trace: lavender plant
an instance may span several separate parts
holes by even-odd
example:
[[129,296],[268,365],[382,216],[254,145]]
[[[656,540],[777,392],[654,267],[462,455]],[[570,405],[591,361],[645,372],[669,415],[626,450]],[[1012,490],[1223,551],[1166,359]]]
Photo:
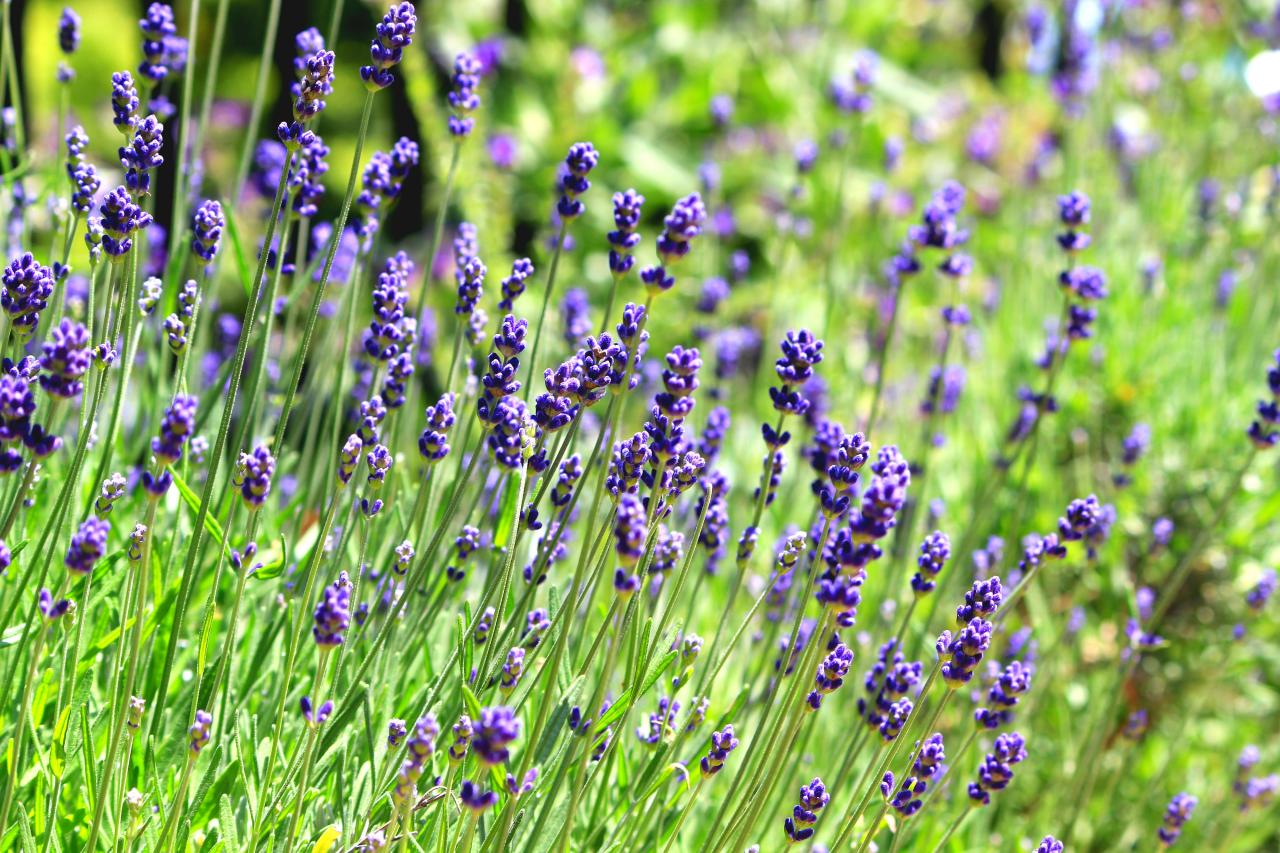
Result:
[[871,850],[1273,849],[1276,753],[1274,449],[1280,442],[1276,218],[1280,212],[1274,15],[1204,3],[890,8],[838,2],[788,11],[750,3],[733,16],[709,0],[620,8],[569,2],[550,17],[512,10],[313,2],[144,4],[141,17],[72,2],[5,4],[0,12],[0,346],[0,850],[278,851]]

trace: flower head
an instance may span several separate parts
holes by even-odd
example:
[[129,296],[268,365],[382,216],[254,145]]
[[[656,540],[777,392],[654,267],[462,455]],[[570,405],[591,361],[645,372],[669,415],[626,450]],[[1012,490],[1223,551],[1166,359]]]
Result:
[[107,539],[111,529],[110,522],[90,515],[81,525],[72,538],[64,562],[68,570],[75,573],[87,575],[93,570],[95,564],[105,554]]
[[197,710],[193,724],[188,728],[188,745],[192,756],[196,755],[209,743],[211,736],[212,718],[211,714],[203,710]]
[[334,583],[324,589],[323,595],[314,612],[313,639],[322,649],[334,647],[343,644],[345,631],[350,627],[351,616],[350,605],[351,584],[346,572],[342,572]]
[[416,31],[416,11],[413,3],[405,1],[392,4],[380,23],[376,27],[376,36],[371,45],[371,65],[360,67],[361,78],[370,91],[377,91],[388,87],[395,80],[390,69],[402,61],[404,49],[411,44]]

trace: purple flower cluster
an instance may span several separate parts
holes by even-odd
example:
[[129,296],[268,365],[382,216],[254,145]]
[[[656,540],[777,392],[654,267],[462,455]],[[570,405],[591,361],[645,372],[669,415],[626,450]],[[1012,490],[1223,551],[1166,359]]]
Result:
[[586,193],[591,186],[588,175],[599,163],[599,154],[590,142],[579,142],[570,146],[561,170],[558,187],[560,195],[555,209],[564,226],[585,212],[585,206],[579,197]]
[[188,745],[190,753],[195,757],[210,741],[211,737],[212,717],[209,712],[202,710],[196,710],[194,721],[188,730]]
[[251,512],[261,509],[270,493],[277,461],[265,445],[259,445],[250,452],[240,454],[233,481],[239,490],[246,507]]
[[1198,803],[1198,798],[1184,792],[1175,795],[1167,806],[1163,819],[1163,824],[1157,831],[1158,840],[1163,849],[1172,846],[1178,839],[1186,823],[1191,817]]
[[428,713],[417,720],[406,746],[406,757],[397,773],[396,783],[392,792],[393,799],[399,806],[416,801],[416,785],[426,768],[428,759],[434,753],[437,739],[439,735],[439,726],[434,715]]
[[392,4],[380,23],[376,27],[376,35],[371,45],[371,65],[360,67],[360,76],[367,89],[372,92],[387,88],[395,79],[390,69],[402,61],[404,49],[411,45],[416,29],[416,11],[413,3],[405,1]]
[[509,745],[520,735],[520,723],[510,708],[502,706],[494,706],[482,709],[479,719],[474,722],[474,732],[471,745],[476,756],[482,765],[490,767],[503,764],[510,759]]
[[729,754],[738,747],[739,742],[734,733],[733,725],[727,725],[720,731],[711,734],[711,744],[707,755],[700,760],[700,767],[703,778],[710,778],[722,770]]
[[800,843],[812,837],[815,831],[814,827],[819,817],[819,813],[829,804],[830,796],[821,778],[815,777],[810,783],[801,786],[797,803],[793,808],[792,815],[784,820],[784,831],[790,843]]
[[1280,394],[1280,348],[1273,353],[1275,363],[1268,367],[1267,380],[1271,399],[1260,401],[1257,405],[1257,419],[1252,422],[1248,430],[1248,438],[1258,450],[1266,450],[1280,444]]
[[923,806],[924,802],[923,798],[927,791],[930,783],[943,769],[945,758],[943,736],[939,733],[933,733],[918,748],[917,755],[910,775],[903,778],[890,803],[903,819],[910,817],[918,812]]
[[151,172],[163,165],[164,159],[161,153],[164,143],[164,127],[155,115],[148,115],[145,119],[135,122],[131,129],[133,133],[128,145],[118,149],[121,164],[125,169],[125,180],[129,193],[136,198],[148,195],[150,191]]
[[20,341],[29,340],[35,333],[40,317],[54,291],[55,279],[53,270],[37,262],[31,253],[25,253],[12,261],[4,270],[2,276],[3,288],[0,292],[0,305],[6,313],[14,336]]
[[877,662],[867,673],[864,684],[867,696],[859,698],[857,704],[858,714],[869,728],[879,729],[894,704],[906,696],[920,683],[923,669],[921,662],[906,662],[896,640],[890,640],[880,648]]
[[457,418],[453,409],[454,398],[452,393],[447,392],[434,404],[427,407],[425,413],[426,425],[418,440],[419,453],[428,465],[432,465],[444,459],[451,451],[448,443],[449,433]]
[[321,649],[330,649],[344,643],[345,633],[350,626],[351,618],[351,583],[345,570],[335,582],[325,588],[321,599],[316,606],[313,619],[314,623],[312,631],[314,640]]
[[981,806],[989,805],[992,792],[1004,790],[1013,778],[1013,766],[1026,759],[1025,739],[1017,732],[998,734],[992,749],[979,766],[976,780],[969,785],[968,792],[971,803]]
[[936,588],[936,579],[944,567],[951,554],[951,546],[949,538],[942,532],[937,531],[925,537],[920,547],[920,554],[917,560],[918,570],[911,579],[911,587],[916,597],[924,597]]
[[49,339],[43,343],[40,361],[41,372],[39,378],[40,387],[55,398],[74,399],[82,393],[84,387],[82,379],[92,362],[88,329],[84,325],[64,317],[58,326],[53,329]]
[[624,192],[615,193],[613,197],[613,213],[615,229],[607,234],[610,247],[609,263],[611,272],[616,276],[620,276],[630,271],[634,264],[633,252],[640,242],[642,237],[637,233],[645,197],[633,189],[629,189]]
[[455,138],[461,140],[470,136],[474,128],[474,119],[469,115],[480,107],[480,99],[475,90],[478,86],[481,72],[481,66],[478,60],[469,53],[463,52],[456,55],[452,80],[452,88],[447,98],[453,112],[448,121],[448,129]]
[[949,630],[943,631],[936,643],[935,647],[941,666],[941,673],[949,688],[958,688],[969,682],[990,645],[993,627],[989,621],[979,617],[975,617],[954,634]]
[[815,677],[816,688],[806,696],[806,709],[814,711],[820,709],[823,697],[842,686],[852,664],[854,656],[853,651],[842,643],[838,643],[835,647],[819,665]]
[[225,223],[225,219],[221,205],[217,200],[206,200],[197,207],[192,218],[192,251],[207,263],[212,263],[218,251]]
[[1015,660],[1006,666],[989,689],[986,706],[975,709],[974,718],[977,726],[982,729],[994,729],[1009,725],[1012,721],[1015,707],[1023,694],[1030,690],[1033,668]]

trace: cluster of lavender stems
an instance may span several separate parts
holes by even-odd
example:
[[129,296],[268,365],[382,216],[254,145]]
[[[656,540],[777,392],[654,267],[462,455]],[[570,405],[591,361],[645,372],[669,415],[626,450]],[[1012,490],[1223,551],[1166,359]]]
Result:
[[[1121,526],[1108,494],[1128,488],[1153,436],[1141,423],[1123,442],[1120,462],[1045,535],[1025,530],[1036,458],[1070,350],[1095,337],[1108,278],[1078,261],[1091,244],[1092,201],[1076,190],[1058,198],[1061,316],[1048,333],[1039,388],[1019,391],[1015,421],[984,472],[958,537],[944,514],[919,541],[946,417],[960,402],[971,270],[965,186],[950,180],[929,199],[888,268],[890,310],[866,368],[874,383],[856,433],[829,417],[828,395],[849,355],[832,323],[849,294],[835,285],[850,163],[864,158],[845,132],[823,266],[824,335],[792,327],[779,287],[806,235],[805,186],[828,146],[801,140],[774,266],[765,344],[779,348],[771,387],[752,392],[762,412],[747,471],[728,458],[729,409],[707,405],[727,394],[727,361],[703,333],[660,354],[694,277],[688,255],[717,272],[724,226],[715,163],[702,170],[703,186],[651,220],[637,189],[614,194],[606,314],[559,335],[550,307],[561,265],[572,265],[572,233],[588,226],[587,205],[618,172],[612,153],[575,142],[556,173],[546,277],[525,257],[487,294],[479,228],[457,224],[449,301],[457,322],[436,341],[437,264],[468,137],[486,130],[484,83],[502,50],[490,42],[456,55],[440,110],[452,145],[425,256],[389,249],[385,226],[422,154],[411,138],[365,157],[375,101],[422,38],[414,4],[397,0],[373,26],[368,61],[357,70],[336,53],[340,3],[325,37],[314,27],[297,34],[288,112],[255,159],[254,183],[267,203],[255,265],[243,262],[241,206],[204,196],[199,173],[227,14],[220,2],[200,117],[192,122],[199,3],[182,38],[170,6],[151,2],[137,26],[141,65],[112,75],[109,114],[120,135],[118,187],[90,162],[91,141],[67,108],[82,22],[70,8],[59,19],[58,109],[49,264],[22,250],[3,271],[4,363],[0,370],[0,570],[6,577],[4,685],[19,703],[9,736],[0,831],[30,833],[27,762],[57,754],[58,773],[39,768],[46,847],[68,809],[62,753],[67,725],[82,726],[84,850],[116,835],[130,846],[159,827],[158,850],[184,843],[208,785],[191,786],[202,760],[212,776],[252,736],[253,807],[219,811],[247,849],[326,843],[313,785],[330,783],[358,720],[389,733],[362,773],[351,825],[335,829],[344,849],[515,849],[528,837],[555,848],[690,845],[693,816],[708,850],[749,850],[762,826],[796,845],[830,832],[836,849],[909,844],[924,812],[953,812],[938,852],[1034,758],[1012,725],[1029,721],[1044,688],[1031,627],[1011,630],[1024,604],[1043,611],[1041,586],[1096,563]],[[1127,587],[1136,611],[1088,709],[1083,748],[1062,786],[1073,809],[1039,849],[1060,853],[1085,819],[1100,776],[1121,701],[1143,661],[1182,638],[1164,625],[1262,455],[1280,442],[1280,350],[1228,481],[1179,548],[1154,600]],[[943,305],[910,460],[888,439],[890,358],[908,278],[935,262]],[[317,133],[331,95],[358,82],[366,91],[339,215],[319,224],[329,149]],[[401,718],[371,722],[373,710],[439,624],[451,628],[445,660],[430,660]],[[831,109],[857,132],[875,103],[876,59],[867,52],[830,88]],[[1093,88],[1090,34],[1069,29],[1053,83],[1068,115]],[[1241,757],[1231,795],[1242,816],[1266,807],[1279,787],[1255,750]],[[92,721],[77,678],[87,640],[114,698]],[[1168,848],[1186,831],[1198,798],[1176,795],[1151,837]],[[249,125],[259,127],[281,3],[272,2]],[[152,190],[162,169],[177,175],[169,239],[157,236]],[[888,635],[850,714],[857,653],[880,628]],[[242,316],[215,312],[230,266],[246,285]],[[1024,547],[1015,567],[973,544],[993,529]],[[1264,573],[1239,604],[1251,619],[1267,608],[1275,575]],[[929,661],[911,660],[942,609],[955,605]],[[0,91],[15,74],[7,5],[0,40]],[[82,224],[89,274],[72,295],[71,252]],[[967,786],[945,785],[976,743],[985,755]],[[693,632],[704,589],[720,609],[713,634]],[[26,142],[20,121],[0,157],[6,176]],[[813,467],[812,501],[797,501],[795,463]],[[857,720],[844,741],[822,750],[840,713]],[[719,133],[734,120],[731,100],[711,107]],[[150,414],[129,407],[142,386],[160,405]],[[647,231],[654,233],[652,260],[631,276]],[[1148,728],[1145,713],[1124,726],[1130,744]],[[250,186],[246,139],[234,187]],[[1138,565],[1158,567],[1169,534]],[[917,555],[914,577],[894,571],[907,553]],[[1034,636],[1047,645],[1057,625],[1036,623]],[[177,139],[177,163],[165,163],[165,135]],[[1209,221],[1216,193],[1204,190],[1201,220]],[[116,627],[106,645],[92,629],[106,620]],[[439,721],[457,720],[444,750]]]

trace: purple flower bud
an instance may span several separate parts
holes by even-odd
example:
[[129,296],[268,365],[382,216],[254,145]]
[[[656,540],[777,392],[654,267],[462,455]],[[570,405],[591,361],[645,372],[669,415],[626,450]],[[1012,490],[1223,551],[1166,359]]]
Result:
[[188,745],[192,756],[196,755],[209,743],[211,736],[210,730],[213,722],[212,717],[207,711],[197,709],[194,722],[188,729]]

